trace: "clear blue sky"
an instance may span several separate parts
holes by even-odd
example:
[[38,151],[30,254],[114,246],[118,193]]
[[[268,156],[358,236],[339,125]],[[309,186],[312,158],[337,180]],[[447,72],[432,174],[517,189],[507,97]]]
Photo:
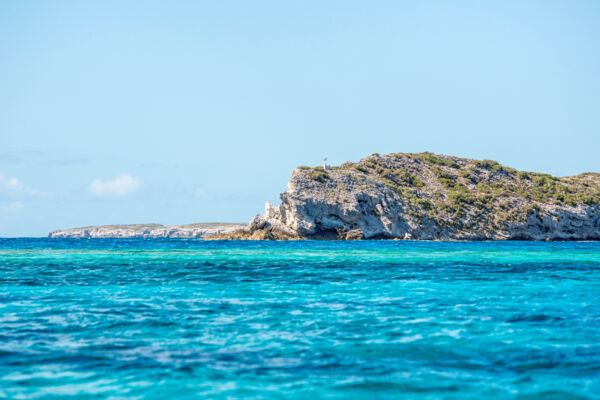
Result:
[[276,202],[295,165],[318,165],[326,154],[333,165],[374,153],[430,151],[468,157],[494,159],[512,167],[561,175],[600,170],[600,1],[373,1],[205,1],[0,1],[0,236],[41,236],[54,229],[96,224],[147,222],[173,224],[206,221],[246,221],[263,210],[265,200]]

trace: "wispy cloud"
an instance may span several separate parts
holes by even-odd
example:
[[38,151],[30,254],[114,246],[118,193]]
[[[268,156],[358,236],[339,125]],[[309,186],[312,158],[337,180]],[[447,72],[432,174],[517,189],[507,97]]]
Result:
[[195,198],[204,199],[210,198],[209,197],[206,191],[201,187],[196,187],[194,191]]
[[37,151],[6,151],[4,152],[0,152],[0,163],[6,164],[10,164],[21,163],[35,159],[40,157],[44,155],[44,153]]
[[25,197],[36,196],[40,194],[40,192],[22,183],[18,178],[14,177],[10,177],[6,175],[3,171],[0,171],[0,198],[21,198]]
[[92,194],[96,196],[119,197],[123,197],[133,193],[141,187],[142,183],[141,179],[130,174],[121,174],[112,180],[104,181],[97,179],[91,183],[89,190]]
[[19,191],[23,189],[23,186],[19,179],[15,178],[10,178],[6,176],[6,174],[0,171],[0,190],[13,193]]
[[13,213],[19,211],[22,207],[23,209],[23,203],[19,201],[15,201],[11,202],[8,202],[10,203],[0,205],[0,211],[4,213]]
[[88,160],[84,158],[65,158],[63,159],[54,159],[45,161],[42,163],[43,165],[54,166],[66,166],[83,165],[88,163]]
[[11,164],[32,164],[46,166],[66,166],[83,165],[89,162],[88,158],[78,157],[56,157],[53,155],[38,151],[6,151],[4,152],[0,152],[0,164],[10,165]]

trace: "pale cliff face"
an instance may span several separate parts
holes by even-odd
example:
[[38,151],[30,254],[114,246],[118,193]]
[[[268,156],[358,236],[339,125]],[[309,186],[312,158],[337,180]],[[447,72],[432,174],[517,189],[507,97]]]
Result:
[[596,174],[584,174],[574,177],[556,178],[541,174],[520,172],[490,161],[480,161],[423,153],[419,154],[394,154],[368,157],[356,163],[348,163],[328,169],[300,167],[293,172],[287,191],[280,195],[281,203],[278,207],[267,205],[265,214],[257,216],[250,224],[250,230],[265,229],[283,237],[332,238],[387,238],[437,240],[498,240],[515,239],[538,240],[600,240],[600,176]]

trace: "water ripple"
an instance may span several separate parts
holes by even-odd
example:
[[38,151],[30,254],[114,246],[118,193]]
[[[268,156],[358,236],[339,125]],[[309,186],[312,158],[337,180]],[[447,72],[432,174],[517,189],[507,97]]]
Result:
[[596,399],[600,390],[600,243],[521,243],[329,242],[205,242],[193,240],[88,240],[0,239],[0,398],[111,398],[115,399],[208,398],[345,398],[478,399]]

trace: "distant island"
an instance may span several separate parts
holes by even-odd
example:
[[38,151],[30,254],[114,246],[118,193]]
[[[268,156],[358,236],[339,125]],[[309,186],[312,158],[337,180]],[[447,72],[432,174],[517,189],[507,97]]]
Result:
[[299,167],[294,170],[286,192],[280,194],[281,203],[277,208],[267,203],[265,213],[258,215],[248,224],[214,224],[211,228],[203,224],[164,227],[160,225],[125,225],[80,228],[49,233],[51,237],[195,237],[209,239],[249,239],[262,240],[329,239],[353,240],[362,239],[447,240],[600,240],[600,173],[587,173],[559,178],[547,174],[519,171],[490,160],[475,160],[425,152],[417,153],[374,154],[355,163],[348,162],[338,166]]
[[166,226],[158,224],[133,224],[93,226],[53,231],[48,234],[48,238],[203,238],[219,234],[223,234],[236,231],[245,228],[246,224],[224,223],[195,223],[197,224],[176,225]]

